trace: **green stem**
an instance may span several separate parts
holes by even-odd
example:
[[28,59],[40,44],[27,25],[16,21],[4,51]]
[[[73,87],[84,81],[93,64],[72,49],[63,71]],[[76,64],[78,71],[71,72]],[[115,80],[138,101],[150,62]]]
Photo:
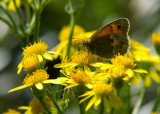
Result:
[[74,31],[75,21],[75,15],[73,14],[71,15],[70,28],[70,33],[68,43],[66,55],[66,57],[69,57],[70,53],[70,51],[72,44],[72,39]]
[[49,84],[47,84],[47,89],[48,87],[47,94],[51,99],[55,106],[59,112],[60,114],[64,114],[62,107],[57,103],[55,96],[54,96],[51,88]]
[[[82,99],[78,97],[83,94],[84,94],[87,88],[84,86],[79,86],[81,85],[74,87],[75,98],[76,97],[79,103],[80,100]],[[86,112],[85,113],[86,102],[83,102],[79,104],[80,112],[80,114],[85,114]]]
[[21,32],[17,26],[15,22],[7,9],[5,9],[1,4],[0,7],[2,10],[3,12],[4,10],[4,12],[8,18],[11,22],[15,30],[15,32],[18,36],[22,36],[21,33]]
[[44,100],[45,99],[39,99],[39,100],[41,104],[48,113],[48,114],[52,114],[52,113],[46,104]]
[[145,90],[145,84],[143,84],[143,86],[140,92],[140,93],[139,97],[138,102],[137,102],[132,114],[137,114],[140,108],[144,98]]
[[8,22],[10,21],[8,21],[4,18],[0,16],[0,20],[2,21],[6,24],[14,31],[14,27]]
[[40,21],[40,16],[41,12],[40,9],[37,9],[35,12],[35,23],[34,36],[34,42],[38,42],[39,37],[39,33]]
[[157,90],[158,96],[158,97],[152,109],[152,112],[156,112],[160,103],[160,87],[158,87],[158,92]]
[[130,108],[131,110],[130,101],[130,88],[128,84],[126,82],[124,85],[124,89],[125,93],[124,91],[125,104],[125,108],[124,106],[125,110],[125,112],[124,110],[125,114],[130,114]]
[[35,97],[39,100],[41,104],[48,113],[48,114],[52,114],[51,110],[49,108],[45,102],[44,99],[44,97],[46,93],[46,89],[44,88],[41,90],[37,89],[35,85],[33,85],[32,88],[32,92]]
[[15,6],[18,17],[20,24],[20,26],[24,35],[25,35],[25,31],[24,26],[22,19],[21,11],[20,8],[18,8],[16,1],[17,0],[13,0],[14,6]]
[[104,112],[103,99],[100,106],[100,109],[99,114],[103,114]]
[[29,5],[28,0],[24,0],[25,9],[27,14],[27,25],[30,21],[31,17],[30,9]]
[[13,0],[14,5],[16,9],[17,14],[19,22],[20,22],[20,27],[22,31],[23,35],[22,38],[23,42],[21,43],[23,43],[23,47],[26,47],[27,44],[28,46],[29,42],[29,37],[27,33],[26,35],[25,28],[23,22],[23,21],[20,8],[18,8],[16,1],[17,0]]

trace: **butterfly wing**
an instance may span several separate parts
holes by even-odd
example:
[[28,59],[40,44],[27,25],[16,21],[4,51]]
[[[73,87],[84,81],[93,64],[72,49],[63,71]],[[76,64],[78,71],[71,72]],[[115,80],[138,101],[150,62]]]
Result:
[[95,33],[93,34],[89,40],[85,43],[89,50],[93,53],[101,57],[107,58],[111,58],[116,54],[120,53],[121,54],[125,54],[127,52],[129,45],[128,33],[129,29],[129,23],[128,19],[122,18],[120,19],[118,19],[106,25],[100,29]]

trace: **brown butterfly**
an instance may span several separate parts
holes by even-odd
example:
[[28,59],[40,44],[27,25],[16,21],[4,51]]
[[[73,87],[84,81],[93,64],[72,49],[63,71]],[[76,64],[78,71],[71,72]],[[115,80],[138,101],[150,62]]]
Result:
[[129,25],[129,20],[125,18],[121,18],[113,21],[101,28],[92,35],[89,40],[82,43],[82,44],[85,48],[86,46],[88,50],[94,54],[98,55],[99,57],[106,58],[111,58],[115,55],[119,53],[122,55],[127,53],[127,52],[129,48],[129,39],[128,34],[130,23]]

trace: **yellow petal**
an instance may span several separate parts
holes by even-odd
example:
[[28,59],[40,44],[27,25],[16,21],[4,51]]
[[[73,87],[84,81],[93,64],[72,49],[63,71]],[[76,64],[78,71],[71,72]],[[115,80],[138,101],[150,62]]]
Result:
[[40,90],[44,89],[43,88],[43,84],[42,83],[39,83],[35,84],[36,88]]
[[152,82],[151,81],[150,75],[149,77],[148,74],[145,78],[145,85],[146,87],[150,87]]
[[60,54],[60,52],[54,51],[47,51],[47,53],[54,54]]
[[121,99],[119,98],[121,97],[116,96],[113,94],[108,96],[109,98],[109,100],[111,104],[114,108],[118,109],[123,106],[123,103]]
[[91,107],[94,103],[97,98],[97,96],[93,96],[92,98],[87,105],[87,108],[86,106],[85,111],[88,111],[90,109],[88,108],[92,108]]
[[42,62],[43,61],[43,57],[41,55],[37,55],[39,61]]
[[53,60],[53,56],[51,54],[45,53],[43,55],[44,58],[49,60],[52,61]]
[[94,108],[97,109],[98,109],[98,107],[101,102],[101,96],[98,96],[96,100],[95,99]]
[[20,62],[18,66],[18,69],[17,74],[19,75],[23,67],[22,62]]
[[8,91],[8,93],[22,89],[23,89],[32,85],[33,84],[29,84],[27,85],[23,85],[15,88]]
[[106,112],[110,113],[111,111],[111,107],[109,103],[109,102],[106,97],[103,97],[103,104],[106,111]]
[[21,106],[17,108],[23,110],[28,110],[32,108],[28,106]]
[[149,74],[148,73],[146,70],[140,69],[134,69],[133,71],[137,73],[145,74]]
[[139,82],[141,78],[139,75],[136,75],[134,78],[134,84],[137,85],[138,85]]
[[134,76],[134,74],[132,70],[131,69],[127,69],[126,72],[126,73],[129,77],[130,78]]
[[68,79],[69,78],[64,77],[60,77],[56,79],[51,79],[43,81],[43,83],[47,83],[56,84],[66,85],[67,86],[67,84],[66,84]]
[[[94,95],[88,95],[88,96],[82,99],[82,101],[81,99],[79,103],[81,103],[86,100],[92,96]],[[81,97],[80,95],[79,97]]]
[[158,73],[159,72],[154,71],[156,70],[151,69],[150,72],[150,73],[152,77],[155,82],[160,83],[160,77]]

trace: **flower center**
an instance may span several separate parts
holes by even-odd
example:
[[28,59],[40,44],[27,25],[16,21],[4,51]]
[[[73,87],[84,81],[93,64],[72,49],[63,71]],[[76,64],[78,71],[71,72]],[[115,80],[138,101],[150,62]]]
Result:
[[27,46],[27,47],[22,50],[24,50],[23,53],[24,56],[29,55],[36,54],[40,54],[40,55],[46,52],[47,47],[48,49],[48,44],[47,46],[44,42],[39,41],[41,42],[35,43],[33,45]]
[[72,75],[72,79],[80,85],[84,85],[90,81],[90,76],[84,72],[76,72],[78,73],[73,73]]
[[49,76],[45,70],[39,69],[35,71],[35,73],[34,71],[32,75],[28,75],[24,80],[24,82],[26,85],[29,84],[35,84],[43,82],[43,81],[48,79],[49,77]]
[[23,60],[22,61],[23,66],[25,70],[30,72],[36,70],[34,69],[38,69],[37,68],[40,64],[37,56],[35,55],[37,54],[33,54],[33,55],[24,56]]
[[135,66],[133,58],[125,56],[126,55],[123,56],[119,54],[116,56],[116,57],[111,59],[112,62],[114,66],[118,67],[121,66],[125,66],[123,67],[133,69],[134,65]]
[[81,65],[87,64],[95,62],[97,62],[97,56],[90,53],[86,51],[80,51],[82,52],[77,52],[76,54],[72,56],[71,60],[73,60],[71,62],[75,63],[79,63]]
[[112,84],[101,83],[97,83],[93,88],[93,90],[96,94],[101,96],[110,94],[111,93],[115,90],[114,89],[112,85]]

